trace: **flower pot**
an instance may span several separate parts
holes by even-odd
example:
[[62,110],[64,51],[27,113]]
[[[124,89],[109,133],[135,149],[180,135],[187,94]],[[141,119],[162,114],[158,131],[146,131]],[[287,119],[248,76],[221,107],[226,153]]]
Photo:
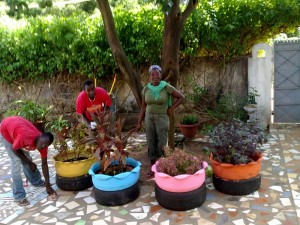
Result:
[[128,157],[126,160],[126,165],[131,165],[134,169],[129,172],[125,172],[112,176],[97,173],[100,169],[100,163],[98,162],[94,163],[91,167],[89,173],[91,176],[94,187],[94,191],[96,202],[102,205],[109,206],[118,206],[126,204],[135,200],[139,196],[140,192],[140,183],[139,185],[140,169],[141,163],[138,161]]
[[166,191],[179,193],[182,192],[186,192],[190,191],[195,190],[201,186],[205,181],[205,168],[209,165],[204,161],[202,162],[202,166],[203,168],[199,170],[195,173],[191,175],[189,174],[181,174],[173,177],[161,172],[158,172],[157,169],[158,161],[153,165],[151,169],[155,174],[155,183],[162,189]]
[[[87,158],[81,160],[64,162],[66,157],[63,157],[63,156],[59,154],[53,157],[55,166],[56,172],[59,176],[69,178],[82,176],[88,174],[88,172],[92,164],[96,163],[96,158],[93,153],[87,152],[80,152],[78,156],[78,157],[83,158]],[[68,159],[73,159],[75,158],[75,154],[71,151],[69,152],[68,153]]]
[[172,177],[167,174],[163,173],[157,171],[158,162],[152,166],[152,170],[155,174],[155,195],[156,199],[161,206],[167,209],[178,211],[183,211],[192,209],[198,207],[203,204],[206,198],[205,170],[208,165],[204,160],[202,163],[202,168],[192,175],[188,174],[183,174]]
[[100,163],[98,162],[94,163],[90,168],[88,172],[92,177],[93,184],[97,189],[105,191],[112,191],[121,190],[129,187],[133,185],[138,181],[140,174],[140,169],[141,163],[138,161],[128,157],[126,160],[126,164],[131,166],[135,168],[129,172],[125,172],[112,176],[103,174],[99,174],[96,172],[100,170]]
[[214,174],[219,177],[228,180],[240,180],[252,178],[258,176],[261,167],[262,155],[258,154],[256,160],[247,164],[242,164],[236,165],[225,163],[220,163],[216,161],[213,159],[213,155],[211,154],[210,156],[211,166]]
[[199,124],[198,122],[197,124],[187,125],[183,124],[179,124],[179,127],[183,135],[187,138],[194,138],[196,135],[198,130]]

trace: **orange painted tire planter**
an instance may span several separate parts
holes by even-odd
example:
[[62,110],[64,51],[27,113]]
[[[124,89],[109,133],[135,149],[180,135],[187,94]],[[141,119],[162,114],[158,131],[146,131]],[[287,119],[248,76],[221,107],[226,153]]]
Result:
[[261,154],[257,155],[257,157],[256,161],[246,164],[232,165],[234,164],[220,163],[218,162],[213,159],[213,155],[211,153],[210,158],[211,166],[214,174],[219,177],[226,180],[243,180],[251,178],[258,176],[259,173],[261,168],[262,155]]

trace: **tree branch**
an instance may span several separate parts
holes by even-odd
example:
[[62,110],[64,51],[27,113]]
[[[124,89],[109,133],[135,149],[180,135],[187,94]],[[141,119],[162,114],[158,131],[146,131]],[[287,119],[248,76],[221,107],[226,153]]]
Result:
[[184,24],[187,19],[190,15],[197,5],[198,4],[198,0],[189,0],[189,1],[186,8],[182,14],[181,21],[182,24]]

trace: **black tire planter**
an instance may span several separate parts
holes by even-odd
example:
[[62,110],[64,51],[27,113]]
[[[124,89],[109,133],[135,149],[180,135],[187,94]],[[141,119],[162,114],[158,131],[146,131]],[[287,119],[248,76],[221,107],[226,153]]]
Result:
[[91,176],[88,174],[81,176],[69,178],[67,177],[63,177],[56,174],[56,184],[58,187],[59,188],[66,191],[79,191],[92,187],[93,185]]
[[183,211],[193,209],[198,207],[201,206],[206,199],[206,186],[205,182],[197,189],[192,191],[186,192],[177,193],[173,192],[169,192],[162,189],[156,184],[155,187],[155,195],[156,199],[161,206],[167,209],[175,211]]
[[93,188],[96,202],[100,204],[100,205],[109,206],[120,206],[131,202],[135,200],[139,197],[140,193],[140,184],[138,180],[135,184],[128,188],[122,190],[114,191],[106,191],[100,190],[95,187]]
[[260,174],[257,176],[253,178],[242,180],[225,180],[213,174],[212,179],[215,189],[225,194],[232,195],[247,195],[252,193],[256,191],[260,188],[261,182],[261,176]]

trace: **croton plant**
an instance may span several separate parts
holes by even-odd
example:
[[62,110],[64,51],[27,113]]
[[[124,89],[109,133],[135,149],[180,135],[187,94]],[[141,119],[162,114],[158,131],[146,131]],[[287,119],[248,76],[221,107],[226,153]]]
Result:
[[95,153],[98,160],[100,164],[100,169],[99,173],[102,173],[111,175],[115,175],[119,173],[125,172],[129,169],[126,165],[126,159],[129,153],[124,150],[127,143],[128,138],[130,137],[134,130],[132,130],[123,135],[122,134],[122,129],[124,120],[118,119],[115,124],[115,127],[111,122],[112,112],[104,109],[98,109],[93,113],[91,114],[94,121],[97,124],[96,127],[88,139],[88,143],[96,145],[96,149]]

